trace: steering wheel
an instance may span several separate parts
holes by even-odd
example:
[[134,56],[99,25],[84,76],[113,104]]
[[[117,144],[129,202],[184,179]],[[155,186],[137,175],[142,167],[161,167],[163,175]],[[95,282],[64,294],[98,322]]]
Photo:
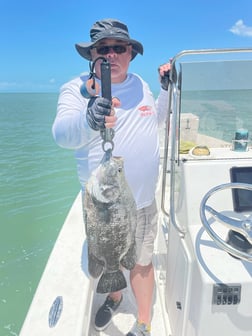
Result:
[[[218,246],[224,250],[237,258],[252,262],[252,217],[252,213],[249,213],[249,216],[242,220],[234,219],[222,214],[218,212],[208,205],[206,204],[209,198],[215,193],[222,190],[227,189],[243,189],[247,190],[252,191],[252,184],[240,183],[228,183],[219,185],[211,189],[206,193],[201,202],[200,207],[200,217],[203,225],[205,229],[211,238],[215,241]],[[247,239],[248,242],[251,246],[248,253],[238,249],[232,246],[217,235],[215,231],[212,229],[206,216],[206,211],[210,213],[217,221],[223,224],[230,229],[240,234]]]

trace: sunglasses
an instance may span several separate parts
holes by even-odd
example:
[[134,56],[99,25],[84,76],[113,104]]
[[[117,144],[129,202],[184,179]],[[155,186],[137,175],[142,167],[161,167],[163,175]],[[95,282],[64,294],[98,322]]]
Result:
[[122,45],[106,46],[94,47],[92,48],[96,48],[97,53],[101,55],[107,55],[110,51],[110,49],[112,49],[114,53],[118,54],[122,54],[126,52],[127,48],[130,44],[126,44],[128,45]]

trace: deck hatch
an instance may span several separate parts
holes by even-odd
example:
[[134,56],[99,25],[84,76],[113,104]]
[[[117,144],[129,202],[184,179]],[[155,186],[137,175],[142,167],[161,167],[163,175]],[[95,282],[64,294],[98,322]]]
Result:
[[213,287],[213,305],[236,305],[240,303],[241,295],[241,285],[239,284],[215,284]]

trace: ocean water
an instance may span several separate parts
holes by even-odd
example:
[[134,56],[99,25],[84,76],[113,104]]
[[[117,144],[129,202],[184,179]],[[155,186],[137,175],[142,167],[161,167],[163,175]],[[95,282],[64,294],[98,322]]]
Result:
[[199,117],[199,133],[206,134],[213,137],[221,139],[228,142],[231,142],[235,135],[236,130],[243,128],[248,129],[250,141],[252,138],[252,90],[248,89],[244,90],[213,90],[191,91],[184,91],[182,94],[181,104],[182,108],[181,109],[183,113],[192,113]]
[[53,245],[71,205],[79,190],[79,184],[76,174],[75,162],[72,151],[61,149],[55,144],[51,134],[51,127],[55,115],[58,95],[53,93],[45,94],[26,93],[14,94],[10,93],[6,94],[0,93],[0,132],[1,136],[0,157],[0,290],[0,336],[18,335],[35,290]]
[[[18,335],[47,260],[66,216],[80,188],[77,178],[75,162],[72,151],[60,148],[55,144],[51,134],[51,127],[55,116],[58,95],[54,93],[0,93],[0,133],[1,137],[0,156],[0,299],[0,336]],[[182,102],[183,112],[189,112],[198,115],[202,121],[199,130],[215,137],[222,132],[223,139],[230,141],[236,128],[247,126],[252,135],[252,89],[242,91],[212,91],[186,92]],[[233,117],[231,123],[228,122],[231,113]]]

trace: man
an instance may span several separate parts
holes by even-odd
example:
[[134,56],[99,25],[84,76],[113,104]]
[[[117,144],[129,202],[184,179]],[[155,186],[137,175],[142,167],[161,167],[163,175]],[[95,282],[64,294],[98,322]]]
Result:
[[[102,147],[100,133],[93,130],[113,127],[115,132],[113,156],[123,156],[126,178],[133,193],[137,206],[137,227],[136,231],[137,261],[136,265],[130,272],[130,280],[132,289],[136,299],[138,314],[136,322],[127,336],[151,335],[151,313],[154,284],[154,272],[152,262],[153,247],[157,229],[157,212],[155,200],[155,190],[158,177],[159,153],[158,127],[165,119],[167,112],[167,93],[170,64],[164,64],[159,69],[162,88],[156,104],[148,86],[139,75],[128,73],[129,63],[139,54],[143,54],[143,47],[141,43],[130,38],[127,26],[118,20],[112,19],[105,19],[95,23],[90,30],[91,42],[76,44],[76,48],[80,55],[86,59],[95,62],[95,85],[100,84],[100,64],[102,60],[96,60],[101,56],[109,61],[111,68],[112,96],[119,98],[112,103],[107,99],[102,97],[98,86],[91,88],[87,86],[89,76],[85,75],[71,81],[63,86],[59,97],[57,114],[53,126],[53,135],[57,143],[62,147],[74,149],[76,154],[78,175],[84,194],[85,190],[85,184],[92,170],[98,166],[104,153]],[[95,329],[100,330],[105,329],[111,321],[113,315],[123,299],[121,291],[109,294],[97,313],[95,319]]]

